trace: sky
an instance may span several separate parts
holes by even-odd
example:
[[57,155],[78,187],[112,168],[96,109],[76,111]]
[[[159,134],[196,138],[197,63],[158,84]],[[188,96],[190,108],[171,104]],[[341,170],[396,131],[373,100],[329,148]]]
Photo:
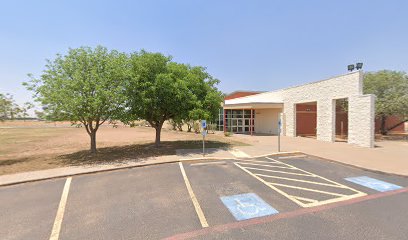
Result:
[[44,69],[47,59],[53,59],[57,53],[65,54],[69,48],[103,45],[108,48],[126,52],[144,50],[172,55],[175,61],[195,65],[205,66],[210,74],[221,81],[218,88],[227,94],[236,90],[267,91],[325,79],[337,75],[346,73],[348,64],[364,62],[363,71],[375,71],[386,69],[408,71],[408,1],[347,0],[331,1],[324,0],[240,1],[209,1],[190,0],[182,1],[173,0],[159,1],[45,1],[0,1],[0,93],[12,93],[19,104],[32,100],[31,95],[20,83],[28,80],[27,73],[39,76]]

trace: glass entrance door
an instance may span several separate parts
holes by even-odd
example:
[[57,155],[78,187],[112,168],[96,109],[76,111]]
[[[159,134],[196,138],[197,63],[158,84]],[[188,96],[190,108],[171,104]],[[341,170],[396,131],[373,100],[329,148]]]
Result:
[[[226,110],[226,116],[227,130],[228,132],[239,133],[250,133],[250,130],[252,124],[252,127],[252,131],[254,131],[253,122],[254,124],[254,111],[252,111],[253,113],[252,118],[251,117],[251,110],[241,109],[242,110],[237,110],[233,109],[235,110]],[[253,123],[251,124],[251,118]]]

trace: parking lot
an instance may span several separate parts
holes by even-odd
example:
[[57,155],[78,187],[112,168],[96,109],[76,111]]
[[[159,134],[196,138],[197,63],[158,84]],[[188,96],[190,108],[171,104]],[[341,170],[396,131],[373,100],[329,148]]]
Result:
[[408,234],[408,227],[406,223],[408,216],[408,178],[371,172],[304,155],[292,155],[206,161],[190,161],[150,166],[29,183],[0,188],[0,239],[185,239],[189,238],[202,239],[344,239],[404,239]]

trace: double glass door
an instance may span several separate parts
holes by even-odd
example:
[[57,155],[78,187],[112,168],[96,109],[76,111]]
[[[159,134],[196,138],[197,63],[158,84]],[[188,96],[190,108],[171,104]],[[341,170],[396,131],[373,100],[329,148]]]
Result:
[[[226,110],[226,116],[227,130],[228,132],[241,133],[249,133],[251,132],[251,128],[252,126],[252,131],[254,131],[254,111],[252,111],[253,113],[252,118],[251,117],[251,110],[247,110],[243,109],[244,110]],[[252,125],[251,123],[251,119],[252,119]]]

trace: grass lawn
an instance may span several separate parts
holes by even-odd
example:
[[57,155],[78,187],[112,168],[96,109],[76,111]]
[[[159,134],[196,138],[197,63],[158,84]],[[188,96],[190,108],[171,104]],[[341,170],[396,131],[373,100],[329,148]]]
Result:
[[[155,133],[154,129],[147,127],[138,127],[134,128],[122,127],[114,128],[110,126],[104,126],[100,128],[97,134],[97,141],[98,153],[94,155],[89,154],[89,137],[84,128],[75,128],[68,125],[56,127],[54,125],[46,126],[33,125],[31,128],[28,122],[23,126],[12,126],[15,128],[0,128],[0,175],[29,171],[48,169],[52,168],[77,165],[107,163],[116,163],[132,161],[137,162],[149,157],[157,157],[167,155],[175,155],[177,149],[198,149],[202,147],[202,136],[199,134],[172,131],[165,129],[162,130],[162,144],[160,148],[154,147],[154,137]],[[221,134],[208,134],[206,138],[206,148],[228,148],[239,145],[248,145],[234,140]],[[3,123],[0,127],[5,127]]]

